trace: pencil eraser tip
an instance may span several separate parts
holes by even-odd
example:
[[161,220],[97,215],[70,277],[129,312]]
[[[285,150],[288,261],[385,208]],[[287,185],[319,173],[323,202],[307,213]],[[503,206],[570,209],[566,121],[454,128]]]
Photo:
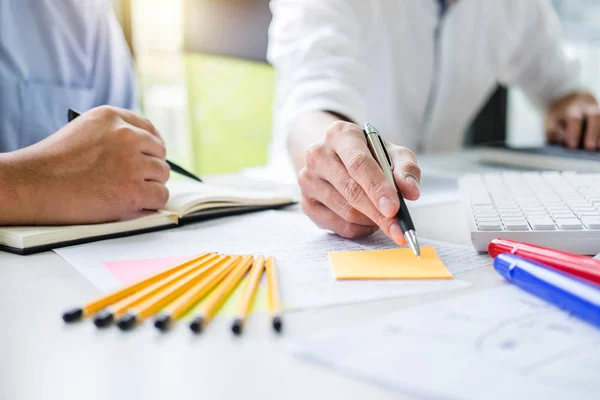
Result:
[[240,318],[236,318],[233,323],[231,328],[233,333],[236,335],[240,335],[242,332],[242,321]]
[[190,329],[195,333],[201,333],[203,328],[203,318],[199,317],[200,318],[196,318],[190,325]]
[[170,316],[166,315],[159,315],[156,319],[154,323],[154,326],[158,329],[162,331],[166,331],[169,328],[171,320]]
[[83,309],[79,308],[77,308],[64,312],[62,316],[63,321],[68,323],[73,322],[80,320],[83,316]]
[[99,328],[103,328],[109,326],[113,321],[114,316],[112,312],[106,310],[102,310],[104,311],[99,312],[94,318],[93,322],[95,326]]
[[117,326],[122,330],[128,330],[134,327],[137,322],[137,317],[133,314],[126,313],[117,323]]

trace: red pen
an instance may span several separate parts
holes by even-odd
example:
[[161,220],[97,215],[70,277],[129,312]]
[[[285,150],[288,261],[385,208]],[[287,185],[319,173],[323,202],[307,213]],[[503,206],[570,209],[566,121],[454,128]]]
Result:
[[596,260],[590,257],[566,252],[506,239],[499,238],[491,241],[488,247],[488,252],[491,257],[495,258],[498,254],[505,253],[511,253],[527,259],[533,260],[559,271],[572,275],[596,284],[600,285],[600,260]]

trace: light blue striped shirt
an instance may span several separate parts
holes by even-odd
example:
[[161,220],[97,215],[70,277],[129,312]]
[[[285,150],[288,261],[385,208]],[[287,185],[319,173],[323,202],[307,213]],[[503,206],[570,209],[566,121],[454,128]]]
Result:
[[68,107],[84,111],[97,106],[107,104],[125,108],[134,108],[134,79],[131,57],[120,27],[108,0],[0,0],[0,152],[7,152],[31,145],[53,133],[66,124]]

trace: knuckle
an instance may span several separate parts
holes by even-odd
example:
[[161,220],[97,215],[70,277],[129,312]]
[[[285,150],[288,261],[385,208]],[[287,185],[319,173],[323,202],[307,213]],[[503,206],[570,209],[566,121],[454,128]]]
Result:
[[348,170],[352,175],[361,173],[367,168],[370,158],[367,154],[363,153],[355,153],[350,159],[348,165]]
[[305,188],[307,187],[310,180],[310,174],[305,166],[304,168],[302,168],[298,174],[297,181],[297,182],[301,189]]
[[421,175],[421,171],[419,166],[416,162],[409,161],[404,164],[404,169],[407,174],[412,175],[419,181],[420,181]]
[[159,143],[159,144],[157,147],[157,154],[160,159],[165,159],[167,154],[167,151],[165,146]]
[[156,167],[159,178],[162,182],[166,182],[168,179],[170,175],[170,168],[166,162],[159,162]]
[[331,140],[338,136],[339,135],[344,133],[346,129],[348,123],[344,121],[339,120],[334,122],[330,125],[326,131],[326,140]]
[[314,201],[311,199],[305,196],[303,196],[300,203],[301,208],[302,212],[310,217],[314,206]]
[[362,189],[358,183],[353,179],[348,179],[344,184],[343,189],[346,200],[351,204],[355,204],[361,199],[362,195]]
[[141,116],[141,121],[146,125],[152,128],[152,129],[156,129],[155,128],[154,124],[150,121],[150,119],[144,116]]
[[120,140],[124,145],[131,146],[139,143],[139,139],[137,134],[132,128],[125,123],[114,130],[114,134],[118,140]]
[[361,213],[356,209],[349,204],[347,202],[342,211],[342,218],[347,221],[353,223],[358,223],[362,217],[362,213]]
[[112,106],[107,105],[103,105],[96,108],[95,111],[98,115],[100,117],[106,119],[114,118],[118,113],[116,108]]
[[163,185],[160,189],[158,199],[160,203],[160,207],[164,206],[167,202],[169,199],[169,191],[167,187]]
[[324,157],[325,151],[325,147],[322,143],[318,143],[313,145],[307,150],[306,161],[306,166],[311,169],[314,169],[318,160]]

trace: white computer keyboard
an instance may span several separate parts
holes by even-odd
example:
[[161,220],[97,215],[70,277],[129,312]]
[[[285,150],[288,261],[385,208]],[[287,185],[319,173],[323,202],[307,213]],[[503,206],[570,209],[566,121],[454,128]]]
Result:
[[490,240],[499,237],[522,241],[583,254],[596,254],[600,252],[600,173],[552,172],[506,172],[463,176],[459,182],[459,187],[465,198],[465,204],[473,244],[478,251],[486,251]]

